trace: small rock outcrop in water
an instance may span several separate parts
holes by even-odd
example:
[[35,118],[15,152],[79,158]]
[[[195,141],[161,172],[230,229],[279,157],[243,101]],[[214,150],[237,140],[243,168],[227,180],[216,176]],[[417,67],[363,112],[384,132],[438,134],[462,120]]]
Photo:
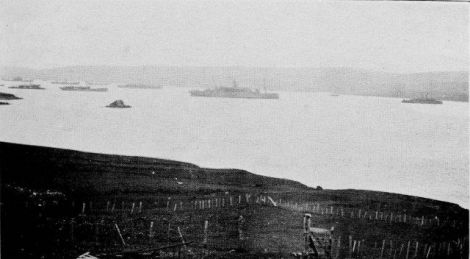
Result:
[[9,105],[9,103],[7,102],[0,102],[0,105]]
[[114,108],[129,108],[132,106],[124,104],[125,103],[121,100],[117,100],[115,101],[105,107]]
[[6,93],[4,93],[0,92],[0,100],[10,100],[23,99],[21,98],[20,98],[12,94]]

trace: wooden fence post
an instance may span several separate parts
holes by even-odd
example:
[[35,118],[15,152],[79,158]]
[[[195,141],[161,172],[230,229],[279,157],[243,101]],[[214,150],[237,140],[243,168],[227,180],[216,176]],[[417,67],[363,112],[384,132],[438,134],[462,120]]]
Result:
[[353,248],[352,245],[352,237],[353,236],[349,235],[349,257],[352,257]]
[[95,223],[95,240],[96,244],[99,244],[99,223]]
[[203,242],[204,246],[207,246],[208,238],[208,220],[205,220],[204,225],[204,235]]
[[115,227],[120,238],[121,242],[123,246],[127,246],[126,245],[125,241],[121,234],[120,230],[117,224],[115,224]]
[[153,238],[154,236],[153,228],[154,224],[154,222],[152,221],[150,222],[149,233],[149,239]]
[[430,244],[426,255],[426,259],[430,257],[429,256],[431,251],[432,246]]
[[72,242],[73,244],[75,240],[74,237],[74,222],[75,224],[73,217],[70,222],[70,238]]
[[238,221],[238,227],[239,241],[244,240],[243,229],[243,225],[245,220],[244,219],[242,215],[240,215]]
[[167,237],[168,247],[170,244],[170,234],[171,226],[169,221],[168,223],[167,233]]
[[135,207],[135,201],[134,203],[133,201],[131,210],[130,214],[133,214]]
[[382,245],[380,257],[380,259],[384,258],[383,257],[385,246],[385,240],[383,240]]
[[410,240],[409,239],[407,246],[406,254],[406,258],[404,259],[408,259],[409,257],[410,244]]
[[142,201],[139,201],[139,208],[138,213],[142,213]]
[[185,250],[187,250],[186,244],[181,231],[179,226],[178,225],[177,229],[182,243]]

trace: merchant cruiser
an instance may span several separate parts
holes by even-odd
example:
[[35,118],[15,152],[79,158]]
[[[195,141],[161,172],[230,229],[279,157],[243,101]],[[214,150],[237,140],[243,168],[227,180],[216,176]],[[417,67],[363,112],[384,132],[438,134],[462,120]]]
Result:
[[425,94],[427,95],[423,98],[406,99],[402,100],[402,103],[411,103],[428,104],[442,104],[443,102],[439,100],[438,100],[428,97],[428,94]]
[[238,86],[236,81],[234,79],[232,87],[217,87],[213,89],[198,90],[194,90],[190,91],[191,96],[202,97],[208,97],[231,98],[238,98],[259,99],[279,99],[279,95],[276,93],[269,93],[265,92],[263,93],[258,90],[260,89],[252,89]]

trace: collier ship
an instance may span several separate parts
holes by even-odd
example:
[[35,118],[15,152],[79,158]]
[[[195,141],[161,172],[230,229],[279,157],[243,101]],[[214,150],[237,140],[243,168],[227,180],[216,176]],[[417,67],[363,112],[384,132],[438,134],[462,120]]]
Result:
[[238,98],[259,99],[279,99],[279,95],[276,93],[263,93],[258,90],[260,89],[252,89],[243,87],[239,87],[234,79],[232,87],[217,87],[213,89],[198,90],[194,90],[190,91],[191,96],[200,97],[208,97],[231,98]]
[[68,91],[89,91],[100,92],[104,92],[108,90],[108,88],[92,88],[88,86],[63,86],[65,87],[60,87],[61,90]]
[[35,90],[44,89],[46,88],[40,87],[40,84],[26,84],[28,85],[24,85],[12,86],[8,88],[19,89],[33,89]]

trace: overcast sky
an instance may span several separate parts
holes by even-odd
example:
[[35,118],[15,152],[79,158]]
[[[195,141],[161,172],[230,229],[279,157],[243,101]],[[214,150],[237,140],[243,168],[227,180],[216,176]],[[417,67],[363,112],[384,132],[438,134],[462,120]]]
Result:
[[37,68],[71,65],[177,65],[216,66],[322,67],[341,66],[393,72],[408,72],[450,70],[467,70],[469,65],[469,6],[464,3],[406,2],[332,2],[292,1],[109,1],[36,1],[0,0],[1,35],[0,40],[0,65],[23,66]]

